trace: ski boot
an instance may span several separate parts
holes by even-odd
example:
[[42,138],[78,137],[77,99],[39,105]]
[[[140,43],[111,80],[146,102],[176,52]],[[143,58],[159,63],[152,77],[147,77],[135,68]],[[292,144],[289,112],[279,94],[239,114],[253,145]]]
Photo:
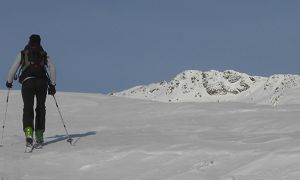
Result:
[[25,153],[28,153],[32,152],[33,148],[33,129],[30,127],[28,127],[26,128],[25,129],[26,145]]
[[43,134],[43,130],[36,130],[35,134],[36,140],[36,141],[35,145],[34,145],[36,149],[42,149],[44,141]]

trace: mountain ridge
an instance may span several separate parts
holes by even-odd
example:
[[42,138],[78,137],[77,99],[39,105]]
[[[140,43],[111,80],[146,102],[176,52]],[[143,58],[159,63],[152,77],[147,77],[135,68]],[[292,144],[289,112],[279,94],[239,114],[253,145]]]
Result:
[[117,96],[144,99],[165,102],[213,102],[228,101],[249,102],[275,105],[280,104],[281,100],[286,96],[291,89],[300,88],[300,76],[289,74],[276,74],[268,77],[258,76],[253,76],[232,70],[226,70],[222,72],[214,70],[207,71],[191,70],[187,70],[178,74],[172,80],[168,81],[164,80],[158,83],[154,83],[147,85],[140,85],[120,92],[112,93],[110,95]]

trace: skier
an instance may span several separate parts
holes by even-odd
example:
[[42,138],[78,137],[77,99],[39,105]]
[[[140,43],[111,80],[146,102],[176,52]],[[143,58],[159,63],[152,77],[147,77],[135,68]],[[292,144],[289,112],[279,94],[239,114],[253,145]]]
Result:
[[[56,86],[56,72],[55,67],[51,60],[47,54],[44,50],[41,45],[41,39],[39,35],[35,34],[30,36],[28,43],[22,51],[18,54],[14,63],[11,67],[9,71],[7,80],[6,87],[10,89],[13,85],[13,80],[17,78],[16,72],[20,69],[18,74],[19,82],[23,85],[21,90],[24,107],[23,108],[23,131],[25,132],[26,142],[26,147],[33,147],[33,132],[35,132],[35,139],[37,147],[42,147],[44,140],[43,135],[45,131],[45,121],[46,109],[45,104],[47,93],[48,88],[48,95],[54,95],[56,92],[55,84]],[[36,106],[35,110],[36,114],[34,123],[34,99],[36,96]]]

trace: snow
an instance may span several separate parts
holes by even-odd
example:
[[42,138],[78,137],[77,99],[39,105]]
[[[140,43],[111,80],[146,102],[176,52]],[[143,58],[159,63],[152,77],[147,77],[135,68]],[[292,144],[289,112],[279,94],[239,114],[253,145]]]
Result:
[[[47,128],[45,136],[46,145],[41,150],[34,150],[32,154],[24,154],[25,139],[22,130],[22,99],[19,91],[12,91],[10,95],[7,118],[4,136],[4,144],[0,149],[0,180],[7,180],[15,179],[20,180],[50,180],[54,179],[75,180],[92,180],[96,179],[107,180],[230,180],[251,180],[255,179],[272,180],[294,180],[300,178],[300,127],[299,116],[300,102],[296,100],[300,98],[299,89],[292,89],[279,104],[275,106],[266,104],[239,102],[197,102],[168,103],[96,94],[74,93],[57,93],[56,97],[70,134],[76,141],[73,147],[66,142],[65,132],[53,99],[49,96],[47,100]],[[0,95],[1,100],[0,109],[0,116],[3,120],[7,91],[1,90]],[[291,103],[287,100],[297,99]]]

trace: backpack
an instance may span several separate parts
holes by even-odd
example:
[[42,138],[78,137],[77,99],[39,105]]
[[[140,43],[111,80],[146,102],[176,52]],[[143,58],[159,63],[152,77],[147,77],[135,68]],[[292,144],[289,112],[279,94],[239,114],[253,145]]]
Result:
[[42,78],[48,78],[46,68],[48,62],[47,59],[47,55],[46,51],[44,51],[42,47],[38,45],[27,45],[21,52],[21,67],[19,71],[19,82],[22,83],[25,79],[29,77]]

